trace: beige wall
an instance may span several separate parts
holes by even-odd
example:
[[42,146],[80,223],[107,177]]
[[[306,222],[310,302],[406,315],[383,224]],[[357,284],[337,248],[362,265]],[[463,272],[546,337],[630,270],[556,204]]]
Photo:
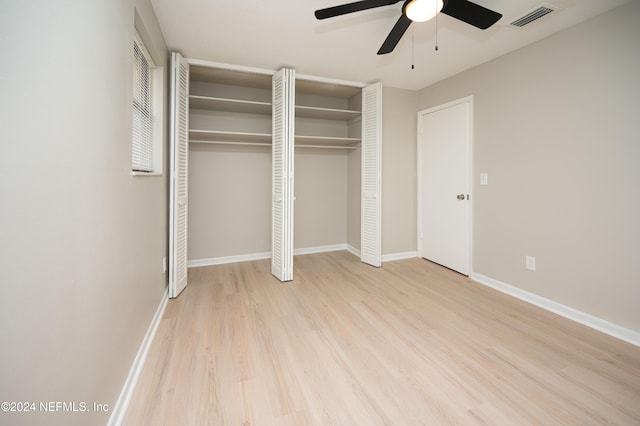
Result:
[[360,147],[348,153],[347,176],[347,244],[357,250],[361,250],[361,173],[362,151]]
[[[271,150],[263,147],[221,146],[198,144],[190,148],[189,171],[189,221],[188,258],[193,261],[222,257],[271,252]],[[347,243],[347,190],[348,152],[344,150],[297,148],[295,156],[294,250],[331,245]]]
[[[422,90],[419,95],[419,110],[470,95],[474,96],[474,271],[630,329],[640,332],[640,261],[640,227],[637,222],[640,215],[640,123],[637,103],[640,93],[637,74],[640,67],[640,2],[634,1],[597,18]],[[537,272],[524,269],[526,255],[537,257]],[[480,172],[489,173],[489,186],[479,186]]]
[[295,195],[296,199],[294,209],[294,249],[300,249],[330,245],[345,244],[347,239],[347,151],[341,150],[298,148],[295,155]]
[[[0,120],[2,151],[0,158],[0,222],[0,268],[3,274],[3,293],[0,303],[0,401],[58,401],[115,404],[138,349],[166,287],[166,275],[162,270],[162,259],[167,253],[167,177],[132,177],[131,172],[131,124],[132,50],[135,2],[156,56],[166,61],[166,48],[150,6],[145,0],[57,1],[0,2],[0,43],[5,59],[0,75]],[[75,425],[106,424],[109,413],[60,413],[0,414],[0,424],[54,424]]]
[[188,229],[188,260],[199,260],[219,257],[271,252],[271,148],[243,146],[226,146],[199,144],[191,147],[189,153],[189,206]]
[[415,252],[417,247],[416,193],[417,189],[416,172],[417,164],[416,160],[417,144],[416,136],[417,120],[417,92],[408,90],[384,87],[383,92],[382,133],[382,204],[381,208],[382,222],[382,255],[389,255],[408,252]]

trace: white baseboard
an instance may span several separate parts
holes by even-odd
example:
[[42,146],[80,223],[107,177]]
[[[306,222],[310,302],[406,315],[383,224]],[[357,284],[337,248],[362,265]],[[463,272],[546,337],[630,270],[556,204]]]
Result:
[[505,283],[473,272],[470,276],[472,280],[529,303],[599,331],[634,345],[640,347],[640,333],[612,323],[602,319],[567,306],[554,301],[526,291]]
[[125,415],[138,379],[142,370],[144,363],[160,322],[163,316],[168,300],[168,289],[166,290],[141,344],[117,401],[113,408],[112,413],[107,424],[109,426],[114,426],[121,425]]
[[346,250],[348,251],[354,255],[358,257],[361,257],[361,251],[353,246],[348,244],[347,243]]
[[347,244],[335,244],[337,245],[332,245],[312,247],[308,248],[296,249],[295,248],[293,253],[295,257],[295,255],[301,255],[317,253],[336,251],[343,250],[347,250]]
[[413,258],[417,257],[417,251],[409,251],[407,252],[394,253],[390,254],[382,255],[382,262],[385,262]]
[[[208,266],[232,263],[256,260],[269,259],[271,258],[272,254],[271,252],[260,252],[262,253],[257,253],[220,257],[204,259],[190,260],[186,263],[189,268],[193,267]],[[334,245],[320,246],[296,249],[294,249],[293,255],[300,255],[318,253],[342,250],[349,250],[349,246],[346,244],[336,244]]]
[[271,258],[271,251],[265,252],[221,257],[202,259],[194,260],[190,260],[186,263],[188,268],[195,267],[216,265],[249,261],[267,259]]
[[[190,260],[187,263],[188,268],[195,267],[217,265],[256,260],[267,259],[271,258],[271,252],[264,252],[249,254],[221,257],[204,259]],[[294,256],[343,250],[346,250],[358,257],[362,256],[360,250],[348,244],[336,244],[334,245],[320,246],[296,249],[294,249]],[[382,257],[383,262],[413,258],[417,257],[417,251],[411,251],[384,255]]]

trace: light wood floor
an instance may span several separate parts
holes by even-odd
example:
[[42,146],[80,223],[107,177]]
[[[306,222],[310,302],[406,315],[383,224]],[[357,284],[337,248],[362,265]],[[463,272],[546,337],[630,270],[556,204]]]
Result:
[[269,260],[190,269],[188,288],[177,299],[169,301],[124,422],[128,425],[301,425],[566,424],[640,424],[640,348],[607,336],[473,282],[449,270],[420,259],[387,262],[380,270],[363,264],[347,251],[295,257],[295,281],[284,284],[271,277]]

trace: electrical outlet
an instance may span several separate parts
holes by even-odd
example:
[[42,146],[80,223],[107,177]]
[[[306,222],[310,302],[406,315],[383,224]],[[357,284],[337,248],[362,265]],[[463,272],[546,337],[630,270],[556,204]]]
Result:
[[536,271],[536,259],[535,257],[527,256],[525,258],[525,266],[527,270]]
[[162,262],[163,273],[166,273],[167,271],[167,258],[165,257],[163,257]]

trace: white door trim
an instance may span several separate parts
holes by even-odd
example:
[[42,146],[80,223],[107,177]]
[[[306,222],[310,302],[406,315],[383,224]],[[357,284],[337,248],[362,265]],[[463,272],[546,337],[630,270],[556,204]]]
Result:
[[423,172],[422,167],[422,148],[424,140],[421,130],[423,117],[431,113],[464,103],[468,104],[469,110],[467,127],[468,133],[468,157],[466,160],[469,179],[468,186],[469,190],[468,217],[468,226],[469,230],[468,245],[468,259],[467,259],[469,275],[473,274],[473,206],[474,202],[473,187],[473,148],[474,144],[473,119],[473,96],[472,95],[462,98],[417,112],[417,200],[417,251],[418,257],[423,257],[422,238],[422,204],[422,194],[423,190],[422,185]]

